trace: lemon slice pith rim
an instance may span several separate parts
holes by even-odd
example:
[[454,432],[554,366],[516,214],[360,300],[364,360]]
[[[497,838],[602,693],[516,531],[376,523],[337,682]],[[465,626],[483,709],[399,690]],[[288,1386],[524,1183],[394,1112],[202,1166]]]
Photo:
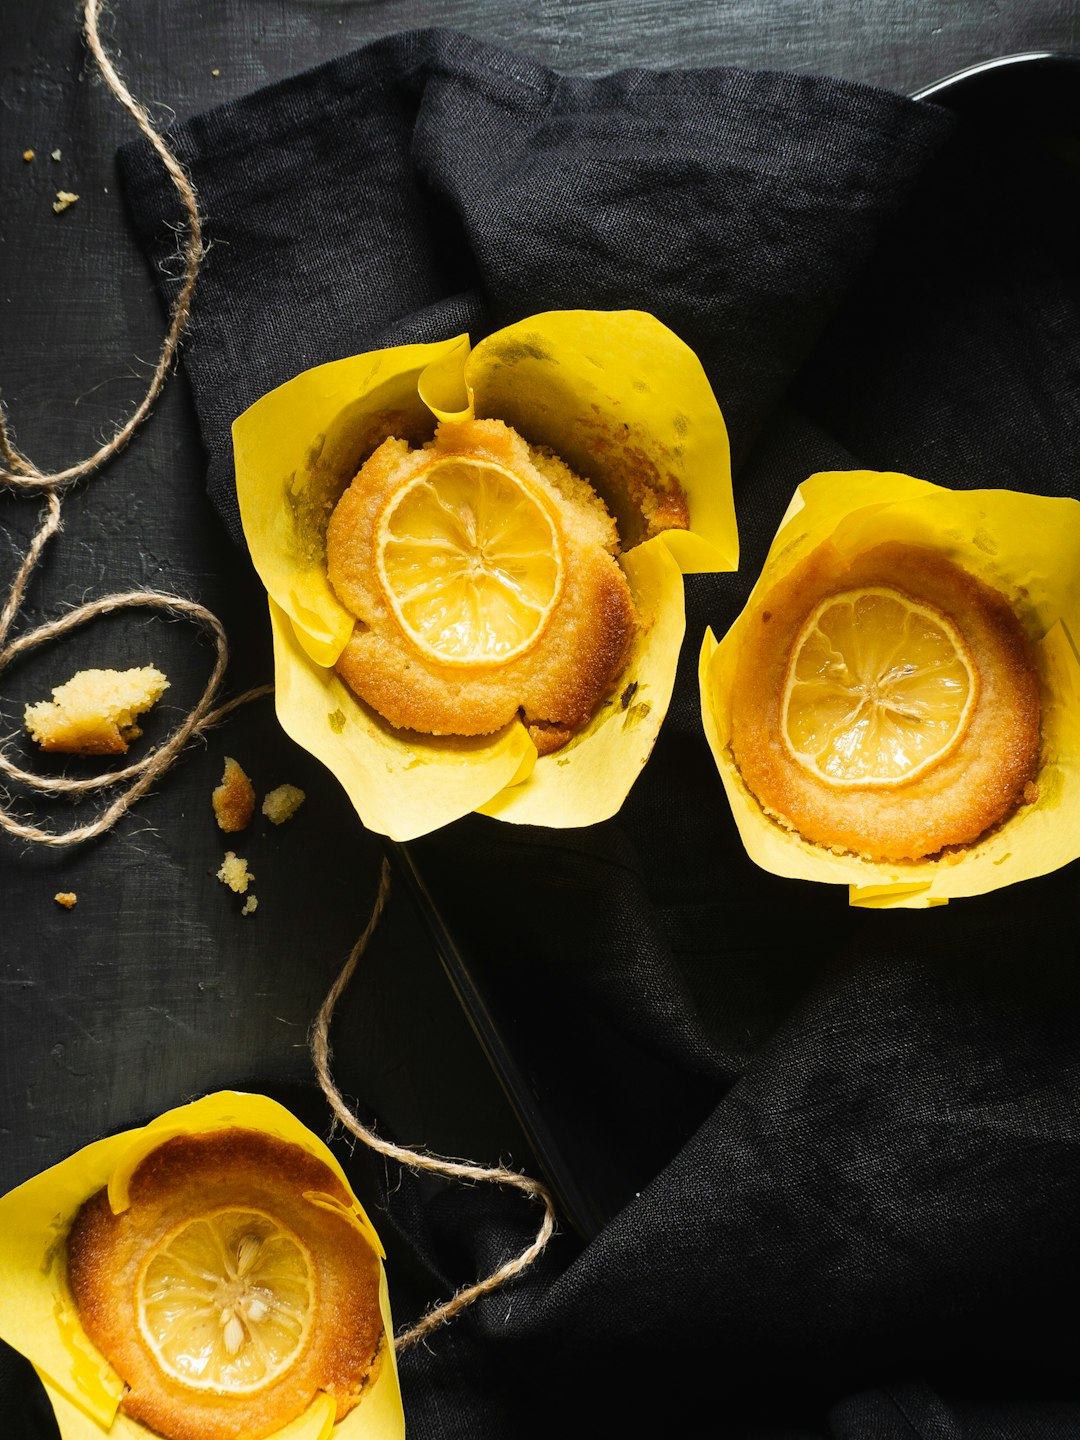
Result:
[[376,573],[390,611],[408,641],[423,654],[443,665],[490,668],[506,664],[531,650],[543,634],[566,585],[563,546],[558,520],[545,494],[518,473],[494,460],[466,455],[444,455],[408,478],[386,501],[375,525],[374,549]]
[[[967,733],[980,689],[978,671],[966,641],[956,623],[937,607],[888,585],[866,585],[826,596],[813,607],[793,641],[785,672],[780,712],[780,736],[789,755],[803,768],[832,786],[852,788],[896,788],[918,778],[947,757]],[[846,608],[850,613],[846,638],[849,653],[838,650],[820,624],[832,610],[838,620]],[[860,628],[855,609],[862,601],[878,606],[878,624]],[[900,634],[882,627],[880,612],[889,610],[902,621]],[[819,659],[829,652],[815,670],[815,650]]]
[[317,1304],[316,1263],[305,1243],[275,1216],[255,1208],[226,1205],[183,1220],[171,1228],[144,1258],[136,1283],[137,1317],[140,1335],[163,1372],[193,1390],[227,1396],[251,1396],[277,1382],[307,1351]]

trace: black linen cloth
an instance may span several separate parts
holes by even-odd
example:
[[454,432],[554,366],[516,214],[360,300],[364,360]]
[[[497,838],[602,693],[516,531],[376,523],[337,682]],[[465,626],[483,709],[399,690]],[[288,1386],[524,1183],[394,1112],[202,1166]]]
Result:
[[[207,454],[210,496],[240,546],[228,427],[253,399],[306,367],[380,345],[485,332],[550,307],[649,309],[698,351],[731,430],[742,557],[738,573],[687,580],[688,622],[676,693],[654,754],[618,817],[587,831],[541,831],[470,817],[414,847],[473,961],[518,1027],[517,1043],[548,1094],[549,1117],[576,1155],[612,1160],[612,1206],[588,1243],[564,1232],[527,1275],[401,1358],[408,1433],[419,1440],[613,1432],[792,1437],[1023,1436],[1080,1434],[1076,1304],[1080,1186],[1080,989],[1073,945],[1075,869],[928,912],[850,910],[844,890],[777,879],[745,857],[700,727],[695,661],[705,625],[721,635],[741,609],[794,487],[815,470],[871,465],[958,487],[1006,486],[1076,496],[1080,433],[1076,263],[1056,208],[1075,173],[1051,153],[1016,158],[997,134],[971,133],[940,108],[825,78],[724,69],[569,79],[451,32],[427,31],[395,37],[172,129],[170,138],[199,191],[210,241],[183,355]],[[486,1272],[526,1241],[535,1217],[519,1196],[453,1187],[435,1192],[399,1176],[376,1222],[402,1263],[389,1274],[397,1315]],[[178,205],[151,152],[136,144],[121,154],[126,201],[167,299]]]

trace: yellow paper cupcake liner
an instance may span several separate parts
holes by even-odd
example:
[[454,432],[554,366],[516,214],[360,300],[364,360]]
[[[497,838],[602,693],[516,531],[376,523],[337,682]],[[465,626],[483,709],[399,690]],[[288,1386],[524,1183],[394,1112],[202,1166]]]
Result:
[[[1005,490],[953,491],[902,474],[855,471],[816,474],[797,488],[745,608],[720,642],[707,630],[699,656],[700,701],[704,728],[745,850],[760,867],[786,877],[848,885],[850,903],[870,908],[935,906],[957,897],[976,895],[1054,871],[1080,855],[1080,667],[1076,641],[1080,634],[1080,503]],[[1039,798],[964,851],[904,864],[876,863],[814,845],[771,819],[744,785],[731,752],[730,694],[740,643],[766,595],[782,577],[826,540],[850,556],[889,539],[932,547],[1007,597],[1034,645],[1044,696]]]
[[[325,1164],[353,1196],[347,1178],[330,1150],[286,1109],[263,1095],[227,1091],[216,1093],[163,1114],[145,1126],[96,1141],[0,1198],[0,1337],[30,1360],[47,1390],[63,1440],[161,1440],[151,1431],[119,1410],[124,1382],[84,1333],[66,1282],[65,1238],[81,1204],[105,1185],[114,1211],[124,1209],[129,1180],[140,1160],[169,1138],[237,1126],[260,1131],[302,1147]],[[374,1382],[362,1402],[336,1425],[333,1398],[320,1394],[305,1413],[266,1440],[403,1440],[404,1419],[393,1345],[393,1325],[385,1272],[380,1264],[380,1303],[387,1350]],[[382,1261],[385,1252],[371,1221],[354,1195],[350,1214]]]
[[[258,401],[233,423],[238,497],[250,555],[269,596],[274,645],[277,715],[285,731],[337,775],[367,829],[406,841],[476,810],[510,822],[562,827],[590,825],[616,813],[650,755],[669,703],[685,628],[682,574],[735,569],[738,549],[726,425],[698,359],[678,337],[646,312],[565,311],[540,314],[498,331],[471,348],[468,336],[368,353],[307,370]],[[621,560],[642,623],[618,690],[562,750],[541,758],[518,720],[495,735],[467,739],[424,736],[395,729],[353,696],[332,668],[353,631],[354,618],[337,599],[327,579],[325,531],[333,506],[369,454],[391,434],[416,446],[430,439],[438,421],[499,417],[534,444],[547,446],[594,485],[620,524],[625,552]],[[633,493],[681,489],[689,512],[689,530],[667,530],[638,544]]]

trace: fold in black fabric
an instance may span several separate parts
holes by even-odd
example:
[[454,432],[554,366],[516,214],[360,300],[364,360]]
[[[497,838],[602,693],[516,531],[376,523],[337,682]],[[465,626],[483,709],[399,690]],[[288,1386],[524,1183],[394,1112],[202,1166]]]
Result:
[[[700,354],[732,432],[742,556],[738,574],[688,579],[688,627],[674,700],[652,758],[617,818],[585,832],[549,832],[471,817],[416,844],[417,855],[540,1092],[553,1127],[608,1208],[589,1243],[564,1230],[530,1273],[401,1358],[408,1430],[418,1440],[625,1431],[803,1440],[1080,1434],[1076,1378],[1080,1179],[1080,981],[1073,946],[1075,869],[930,912],[857,912],[841,889],[776,879],[745,858],[700,727],[695,666],[704,626],[721,634],[739,612],[794,487],[813,471],[867,464],[961,487],[1001,485],[1076,496],[1080,430],[1076,260],[1066,230],[1067,160],[961,124],[941,109],[830,79],[723,69],[570,80],[452,33],[422,32],[390,39],[176,128],[170,136],[200,195],[211,242],[183,355],[208,456],[210,496],[240,544],[228,435],[232,418],[267,389],[308,366],[385,343],[486,331],[547,307],[651,309]],[[404,1176],[378,1221],[399,1264],[389,1278],[401,1322],[426,1298],[487,1271],[526,1241],[534,1218],[517,1195],[427,1187]],[[121,154],[126,201],[157,274],[174,248],[175,202],[152,154],[138,145]]]
[[[526,314],[571,307],[650,309],[697,350],[719,391],[738,459],[854,277],[943,127],[941,115],[895,97],[836,82],[729,70],[678,74],[628,73],[597,81],[567,79],[452,33],[420,32],[383,42],[187,123],[169,134],[202,199],[209,242],[184,357],[210,462],[210,492],[236,540],[241,540],[232,479],[230,428],[234,416],[268,389],[306,367],[384,343],[438,339],[467,329],[474,337]],[[181,211],[153,151],[137,146],[121,153],[128,209],[159,274],[170,272]]]

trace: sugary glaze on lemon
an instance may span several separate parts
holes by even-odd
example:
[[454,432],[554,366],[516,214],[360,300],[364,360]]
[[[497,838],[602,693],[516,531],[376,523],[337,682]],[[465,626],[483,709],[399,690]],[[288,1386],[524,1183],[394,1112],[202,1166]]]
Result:
[[966,847],[1009,816],[1030,795],[1039,760],[1040,710],[1038,674],[1028,639],[1006,598],[930,547],[891,541],[846,559],[828,542],[796,566],[754,607],[737,662],[731,692],[731,751],[744,782],[768,814],[814,843],[886,863],[925,858],[952,847]]
[[565,575],[562,540],[551,509],[543,493],[504,467],[475,455],[439,457],[394,493],[381,511],[375,537],[376,569],[384,597],[409,642],[440,664],[500,666],[527,652],[540,640],[561,593]]
[[965,735],[979,691],[978,677],[965,640],[951,620],[939,610],[890,587],[875,585],[840,591],[821,600],[804,623],[789,655],[780,715],[781,737],[793,759],[824,781],[839,786],[900,787],[938,763]]
[[137,1283],[137,1309],[140,1332],[162,1369],[192,1388],[231,1394],[254,1393],[288,1370],[306,1348],[319,1301],[315,1262],[305,1243],[274,1216],[247,1206],[229,1205],[180,1222],[146,1255]]
[[353,692],[394,726],[436,736],[493,734],[520,714],[542,754],[563,745],[612,690],[626,661],[636,622],[629,586],[614,556],[619,545],[615,524],[593,489],[550,453],[531,446],[497,419],[441,424],[430,444],[414,451],[403,441],[389,438],[369,458],[335,508],[327,533],[328,574],[335,592],[358,623],[336,667]]
[[130,1181],[130,1207],[116,1216],[103,1189],[82,1206],[67,1238],[68,1278],[84,1329],[127,1384],[121,1410],[169,1440],[262,1440],[306,1410],[321,1390],[334,1396],[339,1419],[353,1409],[378,1370],[383,1346],[378,1259],[364,1235],[343,1215],[305,1198],[322,1193],[347,1206],[350,1198],[333,1172],[302,1148],[256,1131],[233,1129],[170,1139],[142,1161]]

